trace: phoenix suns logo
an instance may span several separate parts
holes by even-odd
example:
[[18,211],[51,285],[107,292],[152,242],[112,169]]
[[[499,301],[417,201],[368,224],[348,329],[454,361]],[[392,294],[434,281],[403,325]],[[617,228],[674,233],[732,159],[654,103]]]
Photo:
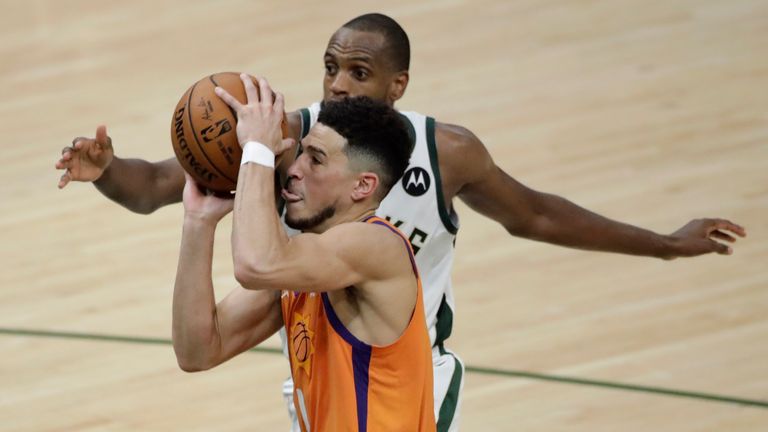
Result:
[[312,355],[314,351],[313,341],[315,333],[309,329],[310,315],[305,317],[298,313],[295,313],[294,324],[291,330],[291,342],[292,354],[296,370],[303,369],[306,373],[310,377]]

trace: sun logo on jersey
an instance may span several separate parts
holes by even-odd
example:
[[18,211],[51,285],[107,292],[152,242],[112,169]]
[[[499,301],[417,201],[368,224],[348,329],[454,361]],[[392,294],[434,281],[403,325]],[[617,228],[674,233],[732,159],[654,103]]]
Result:
[[303,368],[307,375],[310,376],[311,364],[311,359],[314,352],[313,340],[315,333],[309,329],[310,315],[305,317],[298,313],[295,313],[294,324],[291,330],[291,344],[293,360],[297,370]]

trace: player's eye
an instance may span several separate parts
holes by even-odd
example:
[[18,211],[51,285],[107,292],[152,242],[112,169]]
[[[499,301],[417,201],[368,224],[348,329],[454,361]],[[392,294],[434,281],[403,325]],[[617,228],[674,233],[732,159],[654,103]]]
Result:
[[364,69],[359,68],[355,68],[352,73],[356,80],[365,80],[369,75],[368,71]]
[[326,62],[325,67],[326,74],[330,75],[334,75],[337,72],[338,68],[335,64],[331,63],[327,63]]

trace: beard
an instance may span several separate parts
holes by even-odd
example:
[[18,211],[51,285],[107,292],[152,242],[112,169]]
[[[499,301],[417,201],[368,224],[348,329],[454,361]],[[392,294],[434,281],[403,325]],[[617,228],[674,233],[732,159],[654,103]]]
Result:
[[286,212],[285,221],[289,227],[297,230],[306,231],[319,225],[334,216],[336,209],[336,205],[331,205],[329,206],[310,217],[301,219],[294,219]]

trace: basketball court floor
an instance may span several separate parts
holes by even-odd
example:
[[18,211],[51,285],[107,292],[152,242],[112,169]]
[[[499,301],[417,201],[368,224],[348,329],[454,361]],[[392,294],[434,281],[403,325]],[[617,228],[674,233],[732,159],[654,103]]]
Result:
[[[0,431],[280,431],[289,428],[280,388],[289,371],[276,339],[213,370],[193,375],[178,370],[170,342],[172,292],[182,223],[182,206],[169,206],[149,215],[133,214],[101,196],[92,185],[79,183],[58,191],[54,161],[75,136],[92,136],[98,124],[107,124],[118,156],[158,160],[171,157],[170,126],[173,107],[186,88],[201,77],[220,71],[244,71],[267,76],[292,110],[320,99],[325,43],[338,26],[363,12],[380,11],[400,21],[412,40],[411,82],[399,108],[418,111],[469,128],[487,145],[498,166],[529,187],[563,196],[605,216],[668,234],[697,217],[725,217],[745,226],[750,234],[735,245],[735,254],[666,261],[568,249],[511,237],[499,226],[455,202],[461,221],[453,276],[457,305],[453,334],[447,343],[467,364],[461,424],[464,431],[768,431],[768,13],[768,2],[757,0],[588,1],[582,0],[323,2],[184,1],[0,0],[0,114],[3,156],[0,187]],[[234,286],[229,245],[230,217],[218,231],[213,275],[220,297]]]

